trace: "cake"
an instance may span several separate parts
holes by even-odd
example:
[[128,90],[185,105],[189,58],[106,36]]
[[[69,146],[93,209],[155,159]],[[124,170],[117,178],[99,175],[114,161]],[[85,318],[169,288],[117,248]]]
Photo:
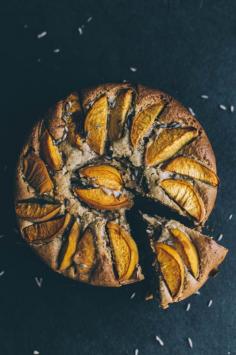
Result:
[[[152,231],[152,237],[144,230],[139,233],[144,243],[150,243],[150,249],[153,253],[153,261],[150,265],[157,275],[157,290],[163,307],[187,297],[198,289],[223,260],[227,251],[211,239],[194,230],[203,228],[214,206],[219,182],[216,170],[215,156],[205,131],[195,117],[177,101],[161,91],[127,83],[121,84],[106,84],[72,93],[57,103],[35,124],[19,158],[16,176],[15,208],[20,231],[24,239],[39,256],[55,271],[76,280],[99,286],[116,287],[140,281],[147,277],[143,271],[141,260],[144,250],[138,246],[137,237],[132,230],[127,212],[133,210],[139,216],[135,201],[139,198],[147,199],[164,206],[176,216],[177,221],[169,220],[167,214],[164,219],[158,216],[158,206],[152,216],[143,216]],[[159,234],[160,242],[154,232],[160,224],[163,230],[178,229],[186,236],[179,237],[179,244],[173,243],[173,233],[163,240],[163,233]],[[179,269],[179,283],[173,292],[171,280]],[[178,222],[180,216],[191,224],[191,230]],[[195,272],[191,269],[191,258],[198,260]],[[191,276],[195,281],[187,281]]]

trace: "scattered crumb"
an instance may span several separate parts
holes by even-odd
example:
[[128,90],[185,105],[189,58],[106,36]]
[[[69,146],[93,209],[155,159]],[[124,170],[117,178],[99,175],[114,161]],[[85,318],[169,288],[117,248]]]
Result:
[[226,111],[227,109],[227,107],[225,105],[221,104],[219,106],[220,109]]
[[201,98],[206,100],[210,97],[209,96],[204,94],[200,96],[202,97]]
[[194,117],[195,115],[195,113],[191,107],[188,108],[190,112]]
[[145,296],[145,301],[153,300],[154,296],[152,293],[150,293]]
[[59,50],[61,49],[57,48],[52,51],[55,53],[59,53],[61,51]]
[[44,31],[40,33],[37,35],[38,40],[39,39],[40,39],[46,36],[47,35],[47,31]]
[[155,337],[156,341],[161,345],[159,346],[164,346],[164,342],[163,341],[160,337],[156,335]]
[[137,70],[137,68],[135,67],[130,67],[130,69],[132,72],[136,72]]
[[213,303],[213,302],[212,298],[210,301],[209,299],[208,306],[209,307],[211,307]]
[[188,302],[186,309],[187,312],[190,310],[191,306],[190,302],[189,304]]
[[139,349],[135,349],[135,353],[133,354],[138,355],[139,355]]
[[131,294],[130,299],[134,299],[136,295],[135,291],[133,294],[132,292],[132,296]]
[[0,272],[0,277],[4,275],[5,273],[5,271],[3,270],[1,271]]
[[93,18],[92,16],[87,19],[87,23],[91,22]]
[[42,277],[35,277],[35,281],[38,287],[41,288],[42,287],[43,279]]
[[125,79],[124,78],[123,83],[129,82]]
[[201,294],[200,291],[197,291],[193,294],[200,295]]
[[233,113],[235,109],[234,106],[235,105],[230,105],[230,112]]
[[230,214],[228,218],[230,220],[233,218],[233,214]]
[[78,30],[80,35],[84,34],[83,33],[83,31],[82,27],[79,27]]
[[190,348],[192,349],[193,347],[193,343],[191,338],[189,337],[188,336],[187,340]]
[[217,241],[221,241],[223,238],[223,234],[221,233],[217,239]]

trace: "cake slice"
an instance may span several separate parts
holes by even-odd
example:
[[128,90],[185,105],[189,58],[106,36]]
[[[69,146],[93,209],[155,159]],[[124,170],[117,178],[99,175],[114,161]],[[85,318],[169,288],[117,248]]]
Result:
[[214,275],[227,254],[228,250],[214,241],[211,237],[206,236],[195,230],[191,229],[176,221],[172,220],[167,221],[158,217],[151,217],[147,215],[142,216],[148,224],[147,230],[154,256],[154,260],[153,265],[156,272],[158,283],[158,288],[161,307],[166,309],[172,303],[181,301],[195,293],[200,289],[210,276]]

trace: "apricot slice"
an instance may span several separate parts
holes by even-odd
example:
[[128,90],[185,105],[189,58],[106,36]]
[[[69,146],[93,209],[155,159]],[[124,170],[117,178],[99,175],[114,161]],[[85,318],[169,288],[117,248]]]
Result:
[[56,219],[40,223],[36,223],[25,228],[24,229],[24,234],[26,239],[30,242],[45,241],[53,238],[64,232],[70,221],[71,217],[68,213],[66,215]]
[[15,208],[17,216],[24,219],[35,222],[43,222],[48,220],[52,218],[58,214],[61,208],[59,204],[48,204],[50,203],[41,204],[33,202],[27,202],[21,202],[17,203]]
[[176,250],[172,247],[166,244],[162,243],[156,243],[157,260],[160,266],[160,270],[167,285],[173,297],[177,296],[181,291],[183,287],[184,281],[185,272],[184,268],[184,264],[180,256]]
[[71,228],[71,229],[67,238],[66,244],[66,248],[61,262],[59,268],[60,271],[62,271],[66,269],[71,265],[72,261],[72,259],[76,251],[78,239],[79,239],[80,227],[77,221],[74,221],[74,223]]
[[53,187],[53,184],[50,177],[45,164],[36,154],[32,153],[27,157],[23,160],[23,172],[27,180],[31,186],[37,190],[40,194],[46,193],[51,191]]
[[76,253],[73,259],[74,261],[77,265],[77,269],[80,274],[86,274],[90,273],[95,263],[96,255],[96,250],[94,242],[94,238],[92,232],[88,228],[84,233],[78,244]]
[[67,121],[68,134],[67,135],[68,140],[71,145],[76,147],[79,149],[81,148],[82,144],[82,139],[80,135],[77,131],[76,123],[74,121],[73,117],[70,116]]
[[165,166],[163,170],[190,177],[196,179],[200,180],[209,184],[213,186],[217,187],[219,182],[218,178],[214,172],[208,168],[194,160],[190,158],[184,157],[177,157],[170,162]]
[[122,178],[120,172],[115,168],[109,165],[108,165],[102,164],[104,165],[100,165],[88,166],[83,168],[79,170],[80,176],[84,177],[88,179],[95,184],[109,189],[120,190],[122,186]]
[[99,209],[109,210],[113,210],[122,208],[127,207],[131,207],[132,203],[132,202],[125,193],[120,194],[117,198],[111,191],[111,194],[108,194],[101,189],[102,188],[83,189],[79,188],[75,188],[74,191],[77,196],[83,201],[92,207]]
[[119,280],[121,282],[129,279],[132,275],[138,263],[139,258],[137,246],[135,242],[129,233],[123,228],[118,224],[114,222],[108,222],[107,227],[108,232],[114,254]]
[[42,155],[44,160],[52,170],[57,171],[62,169],[63,165],[63,161],[60,153],[58,148],[54,143],[52,138],[47,129],[42,136],[41,141],[41,149]]
[[126,90],[128,91],[123,91],[117,96],[115,106],[111,109],[110,116],[109,124],[108,135],[110,141],[115,141],[122,137],[121,136],[123,131],[123,129],[132,100],[132,90]]
[[190,183],[186,181],[174,179],[161,180],[160,185],[170,198],[172,199],[191,216],[195,218],[199,222],[201,222],[205,216],[205,211],[204,204],[200,196]]
[[102,155],[104,152],[106,138],[107,132],[107,127],[108,105],[108,101],[106,96],[101,96],[98,100],[94,102],[92,106],[86,115],[84,128],[87,135],[87,141],[92,150],[96,152],[97,154]]
[[147,146],[145,156],[145,164],[148,166],[154,166],[161,163],[170,158],[174,155],[192,140],[198,136],[198,130],[192,127],[184,127],[182,128],[171,128],[173,129],[167,128],[162,130],[160,134],[155,137]]
[[171,234],[174,238],[174,243],[175,247],[179,254],[182,258],[189,271],[192,272],[193,276],[197,279],[199,275],[199,259],[197,250],[195,246],[188,235],[183,232],[177,228],[174,228],[170,230]]
[[159,104],[154,104],[148,107],[144,110],[142,111],[134,117],[131,128],[131,134],[130,136],[131,142],[134,148],[137,148],[140,143],[141,140],[148,134],[154,123],[156,118],[160,113],[164,107],[164,103],[157,103]]

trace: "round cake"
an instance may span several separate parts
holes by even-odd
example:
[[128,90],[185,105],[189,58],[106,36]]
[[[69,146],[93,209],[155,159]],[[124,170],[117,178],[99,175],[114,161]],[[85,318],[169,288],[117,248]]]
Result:
[[[20,155],[16,179],[16,214],[22,236],[38,255],[56,271],[73,279],[101,286],[118,286],[142,280],[145,276],[140,265],[140,254],[144,252],[137,246],[136,237],[130,227],[127,211],[131,209],[139,213],[134,200],[139,196],[148,200],[156,201],[175,213],[177,218],[181,215],[200,227],[206,222],[214,206],[218,183],[215,158],[211,145],[205,132],[195,117],[177,101],[165,93],[139,85],[123,84],[106,84],[72,93],[49,110],[41,120],[36,123]],[[143,239],[149,241],[146,231],[142,230]],[[216,260],[214,268],[221,262]],[[186,261],[184,268],[189,269]]]

